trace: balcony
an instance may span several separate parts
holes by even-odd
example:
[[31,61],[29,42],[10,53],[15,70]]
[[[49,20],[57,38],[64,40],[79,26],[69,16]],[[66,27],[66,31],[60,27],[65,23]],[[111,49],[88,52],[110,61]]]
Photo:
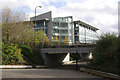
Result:
[[59,27],[56,26],[52,28],[55,29],[66,30],[69,28],[67,27]]
[[67,33],[53,33],[53,35],[58,36],[67,36],[69,34]]

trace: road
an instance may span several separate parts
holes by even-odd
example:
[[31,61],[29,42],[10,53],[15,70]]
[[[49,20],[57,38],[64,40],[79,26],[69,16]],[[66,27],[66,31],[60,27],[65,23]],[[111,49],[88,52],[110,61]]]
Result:
[[[86,73],[78,71],[73,70],[69,70],[57,69],[2,69],[2,78],[15,78],[10,80],[14,80],[16,78],[20,78],[18,79],[23,78],[32,78],[32,79],[33,80],[33,78],[36,79],[34,78],[39,78],[38,80],[40,80],[40,78],[46,78],[49,80],[51,79],[49,78],[54,78],[55,80],[59,79],[60,78],[66,78],[64,79],[66,80],[70,79],[70,80],[74,79],[75,80],[77,79],[78,80],[82,79],[81,80],[85,79],[86,80],[93,80],[91,79],[95,80],[99,80],[97,79],[104,80],[100,77],[99,77]],[[57,79],[55,79],[56,77]],[[65,80],[63,79],[61,79],[63,80]]]

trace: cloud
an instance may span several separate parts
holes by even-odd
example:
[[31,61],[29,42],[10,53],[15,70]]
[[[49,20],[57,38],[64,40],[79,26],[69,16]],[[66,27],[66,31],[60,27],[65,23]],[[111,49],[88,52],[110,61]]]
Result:
[[[6,5],[11,8],[15,8],[16,9],[23,6],[27,6],[27,8],[23,10],[31,17],[34,16],[34,11],[36,6],[40,5],[43,7],[41,8],[37,8],[37,15],[48,11],[52,11],[53,13],[53,17],[68,16],[73,16],[74,20],[81,20],[90,24],[100,29],[100,33],[107,32],[113,32],[113,31],[117,32],[118,30],[118,24],[117,26],[118,22],[118,10],[117,12],[118,8],[117,9],[118,5],[118,0],[75,0],[77,1],[73,0],[2,0],[0,1],[0,5],[2,5],[2,6]],[[58,7],[59,3],[63,3],[62,5]],[[52,1],[55,4],[51,4]],[[26,10],[26,9],[30,9],[31,10]]]
[[107,1],[101,0],[85,0],[87,1],[79,2],[69,2],[64,6],[54,11],[53,9],[54,16],[65,16],[70,15],[74,16],[74,20],[82,20],[100,29],[100,33],[109,32],[117,32],[118,30],[118,24],[117,26],[118,18],[118,13],[117,15],[118,11],[117,12],[118,8],[117,9],[118,2],[117,4],[118,0],[105,0]]

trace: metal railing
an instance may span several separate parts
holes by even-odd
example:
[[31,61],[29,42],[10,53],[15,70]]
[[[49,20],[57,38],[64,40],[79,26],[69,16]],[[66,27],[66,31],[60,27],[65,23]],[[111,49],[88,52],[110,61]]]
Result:
[[67,48],[71,47],[70,48],[78,46],[76,47],[93,47],[95,44],[95,42],[91,43],[82,43],[78,42],[77,44],[77,42],[73,43],[65,42],[51,42],[48,44],[44,43],[44,45],[40,46],[37,47],[46,48],[58,48],[63,47],[64,48],[69,47]]

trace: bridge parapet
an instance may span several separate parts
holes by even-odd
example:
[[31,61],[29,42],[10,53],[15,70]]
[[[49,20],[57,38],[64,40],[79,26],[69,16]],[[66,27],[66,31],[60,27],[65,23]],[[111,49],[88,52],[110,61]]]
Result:
[[72,48],[68,47],[69,48],[42,48],[40,49],[41,53],[91,53],[92,51],[92,47],[80,47],[74,48],[76,47]]
[[83,44],[84,43],[80,44],[74,45],[76,44],[70,45],[58,45],[60,44],[56,45],[45,45],[41,48],[69,48],[82,47],[92,47],[96,44],[89,44],[85,43]]

